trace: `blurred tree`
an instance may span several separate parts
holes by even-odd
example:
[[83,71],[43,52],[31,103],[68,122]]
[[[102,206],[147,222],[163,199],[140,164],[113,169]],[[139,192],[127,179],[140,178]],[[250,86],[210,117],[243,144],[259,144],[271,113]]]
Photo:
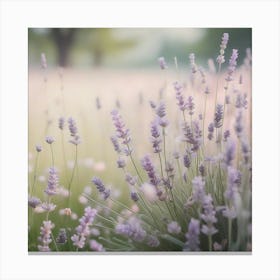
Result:
[[61,28],[52,28],[51,30],[50,28],[52,38],[53,38],[55,44],[57,49],[58,62],[59,66],[60,66],[64,67],[69,65],[69,54],[74,42],[75,32],[76,34],[77,29],[69,28],[71,29]]

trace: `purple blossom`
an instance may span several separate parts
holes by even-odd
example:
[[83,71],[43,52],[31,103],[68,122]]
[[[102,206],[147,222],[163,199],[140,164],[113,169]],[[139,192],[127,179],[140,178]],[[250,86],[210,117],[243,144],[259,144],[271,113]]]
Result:
[[59,181],[58,173],[56,169],[57,168],[51,167],[49,169],[49,175],[47,188],[45,190],[45,194],[46,192],[49,196],[57,194],[58,191]]
[[103,252],[106,250],[103,248],[103,245],[99,243],[95,240],[90,240],[89,244],[90,246],[90,248],[92,251]]
[[210,87],[206,86],[204,92],[204,93],[208,95],[210,92],[209,88]]
[[236,147],[235,146],[235,142],[233,141],[227,141],[227,143],[224,156],[224,161],[226,165],[226,166],[230,166],[231,165],[233,160],[234,160]]
[[63,130],[64,129],[65,121],[64,117],[60,117],[58,121],[58,126],[60,130]]
[[185,154],[183,158],[183,162],[185,167],[188,168],[190,167],[191,163],[191,159],[188,154]]
[[167,231],[172,234],[179,234],[181,232],[181,228],[179,224],[175,221],[171,221],[167,226]]
[[160,138],[159,124],[158,119],[155,119],[151,124],[151,136],[152,134],[151,140],[153,147],[154,153],[160,153],[161,151],[160,143],[163,141]]
[[114,136],[113,136],[110,138],[113,145],[114,149],[117,153],[121,153],[121,149],[118,141],[118,138]]
[[78,135],[78,131],[75,120],[71,117],[68,120],[68,125],[71,137],[73,137],[68,141],[71,143],[75,145],[77,145],[81,143],[80,136]]
[[203,204],[204,199],[205,195],[205,183],[202,178],[201,176],[196,176],[192,181],[193,189],[193,193],[192,197],[193,201],[198,203]]
[[92,180],[92,181],[95,185],[97,189],[100,193],[103,193],[105,190],[105,186],[101,179],[97,177],[94,177]]
[[214,136],[213,137],[214,129],[214,124],[212,123],[210,123],[208,127],[208,136],[207,136],[209,140],[212,140]]
[[122,158],[118,158],[117,163],[117,167],[120,168],[124,168],[126,165],[126,163],[124,159]]
[[122,119],[122,118],[117,110],[113,110],[111,113],[113,122],[116,130],[116,134],[119,139],[122,139],[122,144],[126,145],[130,143],[131,140],[129,132],[129,129],[126,128],[124,123]]
[[131,216],[128,220],[122,223],[118,223],[115,228],[116,233],[122,235],[123,235],[134,240],[135,241],[140,242],[144,240],[147,234],[145,230],[143,229],[141,224],[141,220],[133,216]]
[[61,244],[65,244],[67,241],[67,234],[65,228],[61,228],[59,231],[58,235],[56,239],[56,243]]
[[40,145],[36,145],[36,150],[38,153],[42,151],[42,146]]
[[48,144],[51,144],[55,141],[53,137],[51,136],[47,136],[46,135],[45,140]]
[[217,56],[217,61],[220,65],[224,63],[225,61],[224,55],[226,47],[227,47],[228,42],[229,38],[229,34],[228,33],[224,33],[222,39],[220,46],[220,53],[218,57]]
[[85,245],[86,238],[90,235],[90,226],[92,225],[97,213],[97,210],[88,206],[89,207],[86,207],[84,211],[84,215],[79,219],[79,224],[76,228],[76,234],[74,234],[71,238],[72,242],[73,240],[73,245],[79,248],[83,248]]
[[204,177],[205,175],[205,167],[202,162],[199,167],[199,171],[201,176]]
[[183,95],[182,92],[183,94],[183,87],[179,82],[175,82],[173,85],[176,93],[176,98],[178,102],[177,105],[178,105],[180,110],[185,112],[186,106]]
[[51,235],[51,231],[54,227],[54,224],[50,221],[43,221],[43,225],[40,228],[40,237],[37,239],[39,240],[41,244],[39,245],[38,246],[38,250],[42,252],[48,252],[52,250],[49,248],[49,244],[52,242]]
[[139,200],[139,196],[137,192],[133,191],[131,191],[130,196],[133,201],[136,202]]
[[200,147],[202,140],[202,132],[200,128],[199,123],[198,121],[193,121],[193,130],[190,125],[186,122],[183,125],[183,132],[185,137],[184,140],[192,145],[191,150],[192,151],[194,152],[198,150]]
[[246,140],[245,142],[244,138],[241,142],[241,147],[242,153],[244,160],[245,164],[248,164],[249,160],[250,153],[250,149],[248,144]]
[[238,55],[238,50],[233,48],[231,57],[229,61],[229,65],[227,71],[227,77],[224,79],[229,82],[233,80],[233,74],[236,68]]
[[160,118],[164,118],[166,115],[166,107],[164,102],[162,100],[156,108],[156,115]]
[[160,68],[163,70],[168,68],[166,62],[165,63],[165,58],[163,57],[159,57],[158,60]]
[[33,208],[35,208],[39,205],[41,204],[41,200],[39,198],[35,197],[29,197],[28,200],[28,205]]
[[239,110],[237,113],[235,121],[235,126],[234,126],[237,137],[240,138],[242,134],[244,126],[243,128],[243,119],[242,110]]
[[219,104],[217,104],[214,118],[214,127],[216,128],[220,128],[222,126],[223,112],[223,105]]
[[191,96],[189,96],[186,101],[185,106],[189,114],[189,115],[193,115],[194,113],[194,111],[195,105],[193,101],[193,97]]
[[200,221],[193,218],[191,218],[191,219],[188,226],[188,231],[186,235],[185,234],[187,241],[185,245],[184,250],[185,251],[198,251],[200,250],[199,245],[200,247],[200,241],[199,237],[200,233]]
[[147,238],[147,245],[150,247],[158,247],[160,244],[160,242],[158,238],[154,235],[148,235]]
[[240,172],[233,167],[232,166],[228,166],[227,171],[227,188],[224,194],[224,197],[229,201],[234,201],[237,193],[238,191],[238,184],[240,180]]
[[143,169],[146,171],[152,185],[157,186],[160,182],[160,180],[156,173],[155,167],[151,160],[150,156],[148,155],[147,155],[143,157],[141,161]]
[[137,183],[137,177],[132,176],[130,173],[126,173],[125,179],[127,183],[131,186],[135,186]]
[[228,142],[227,141],[230,136],[230,131],[229,130],[225,130],[223,137],[224,137],[224,142]]
[[45,202],[41,204],[41,208],[45,211],[47,212],[51,212],[55,210],[56,206],[55,204],[51,203],[49,203]]

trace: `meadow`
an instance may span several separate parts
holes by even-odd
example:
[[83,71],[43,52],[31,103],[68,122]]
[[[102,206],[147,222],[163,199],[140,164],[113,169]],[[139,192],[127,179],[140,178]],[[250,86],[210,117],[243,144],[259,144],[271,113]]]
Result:
[[[49,68],[44,53],[41,58],[41,68],[29,68],[29,89],[28,228],[28,250],[46,252],[110,252],[231,251],[252,251],[252,197],[251,128],[252,124],[251,105],[251,50],[227,50],[228,33],[217,44],[217,57],[208,61],[208,67],[203,68],[195,62],[200,53],[186,54],[186,61],[179,61],[175,58],[155,58],[155,67],[151,69],[71,69]],[[244,62],[237,59],[240,51],[247,53]],[[224,61],[224,51],[231,54],[230,61]]]

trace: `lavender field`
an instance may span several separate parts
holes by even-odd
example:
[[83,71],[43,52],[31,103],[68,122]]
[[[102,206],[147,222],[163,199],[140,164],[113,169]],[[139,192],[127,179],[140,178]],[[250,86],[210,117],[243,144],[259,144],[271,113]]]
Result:
[[47,54],[42,49],[40,68],[29,68],[29,106],[28,211],[28,252],[168,252],[172,251],[181,252],[230,251],[235,252],[252,251],[252,189],[251,132],[252,121],[251,112],[252,103],[251,86],[251,45],[243,49],[228,49],[231,33],[220,33],[220,40],[212,43],[216,45],[216,57],[210,58],[200,65],[200,51],[185,54],[185,59],[181,61],[175,57],[154,57],[154,67],[149,68],[119,69],[96,68],[88,69],[49,67]]

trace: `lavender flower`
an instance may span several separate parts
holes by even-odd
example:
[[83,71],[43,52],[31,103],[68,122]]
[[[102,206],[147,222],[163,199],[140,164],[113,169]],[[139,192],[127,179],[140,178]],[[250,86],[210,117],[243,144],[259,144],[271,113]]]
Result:
[[124,168],[126,165],[126,163],[124,159],[122,158],[118,158],[117,163],[117,167],[120,168]]
[[69,142],[75,145],[77,145],[81,143],[80,136],[79,138],[78,131],[75,120],[71,117],[68,120],[68,125],[71,137],[72,137]]
[[48,144],[51,144],[55,141],[53,137],[51,136],[47,136],[46,135],[45,140]]
[[224,157],[224,161],[226,166],[230,166],[231,165],[233,160],[235,156],[235,151],[236,149],[234,141],[228,141],[226,147]]
[[189,57],[191,68],[192,73],[195,74],[197,71],[197,67],[195,63],[195,55],[194,53],[190,53],[189,56]]
[[204,199],[205,195],[205,190],[204,185],[205,187],[205,182],[203,180],[201,176],[196,176],[192,181],[193,189],[193,193],[192,197],[193,201],[198,203],[203,204]]
[[160,138],[159,123],[157,119],[151,123],[151,134],[152,136],[151,141],[153,145],[154,154],[155,153],[160,153],[161,151],[160,143],[163,141]]
[[191,150],[192,151],[194,152],[198,150],[200,147],[202,140],[202,132],[199,126],[199,122],[197,121],[193,121],[193,130],[191,127],[187,122],[183,124],[183,132],[185,137],[184,140],[192,145]]
[[74,246],[75,246],[78,248],[83,248],[85,245],[86,238],[90,235],[90,227],[93,223],[94,220],[97,213],[97,210],[93,208],[89,207],[86,207],[84,211],[84,215],[79,220],[80,224],[76,227],[76,234],[74,234],[71,238],[71,239],[73,242]]
[[99,243],[95,240],[90,240],[89,244],[90,246],[90,248],[92,251],[103,252],[106,250],[103,248],[103,245]]
[[64,117],[60,117],[58,121],[58,125],[60,130],[63,130],[64,129],[65,121]]
[[227,47],[228,42],[229,38],[229,34],[228,33],[224,33],[222,39],[220,46],[220,53],[218,57],[217,56],[217,61],[219,65],[223,64],[225,61],[224,55],[226,47]]
[[159,118],[164,118],[166,115],[166,107],[164,103],[164,102],[161,101],[157,107],[156,108],[156,113]]
[[200,242],[199,238],[200,232],[200,224],[199,220],[192,218],[188,226],[188,231],[186,235],[185,234],[187,241],[185,245],[184,250],[185,251],[198,251],[200,250],[199,245],[200,247]]
[[153,164],[149,155],[146,155],[141,161],[143,169],[146,171],[152,185],[157,186],[160,182],[160,180],[157,175],[156,172],[155,168]]
[[202,162],[199,167],[199,171],[201,176],[204,177],[205,175],[205,167]]
[[200,73],[201,77],[201,82],[202,84],[206,83],[205,73],[205,69],[204,71],[203,67],[199,67],[198,69]]
[[160,244],[160,242],[158,238],[154,235],[148,235],[147,238],[147,245],[150,247],[158,247]]
[[131,191],[130,196],[133,201],[136,202],[139,200],[139,196],[137,192],[133,191]]
[[122,223],[117,224],[115,228],[116,233],[122,235],[123,235],[134,240],[135,241],[140,242],[144,240],[147,234],[145,230],[142,227],[141,222],[142,221],[137,218],[133,216],[131,216],[128,220]]
[[217,104],[214,118],[214,127],[216,128],[220,128],[222,126],[223,112],[223,105],[219,104]]
[[214,223],[218,222],[217,221],[216,216],[215,218],[216,213],[215,209],[213,205],[213,201],[211,195],[209,194],[207,195],[205,195],[203,201],[203,214],[201,214],[201,218],[206,224],[207,225],[203,225],[201,230],[205,235],[210,236],[215,235],[213,234],[217,233],[217,229],[214,227]]
[[179,224],[175,221],[170,222],[167,226],[167,231],[172,234],[179,234],[181,232],[181,228]]
[[117,110],[113,110],[111,113],[114,125],[115,125],[116,133],[117,137],[120,139],[122,139],[122,144],[124,144],[126,145],[130,143],[131,139],[129,133],[129,129],[126,129],[125,125],[118,111]]
[[210,87],[206,86],[204,92],[204,93],[208,95],[210,92],[209,88]]
[[228,166],[227,171],[227,188],[224,194],[224,197],[229,201],[234,201],[237,193],[238,191],[238,184],[240,181],[240,176],[241,176],[240,172],[233,167],[232,166]]
[[236,68],[237,63],[236,61],[238,57],[238,50],[233,48],[231,57],[229,61],[229,65],[227,71],[227,77],[224,79],[229,82],[233,80],[233,74]]
[[40,228],[40,237],[37,239],[40,241],[41,245],[38,245],[38,250],[42,252],[48,252],[52,250],[49,248],[49,244],[52,242],[51,235],[51,231],[54,227],[54,224],[50,221],[43,221],[43,225]]
[[224,136],[224,142],[228,142],[227,141],[230,136],[230,131],[229,130],[225,130],[224,134],[223,138]]
[[95,176],[92,180],[92,181],[95,185],[97,189],[103,196],[104,200],[106,200],[110,195],[110,190],[105,188],[105,186],[103,182],[102,182],[100,178],[96,177]]
[[117,137],[113,136],[110,138],[113,145],[114,149],[117,153],[121,153],[121,150]]
[[173,83],[176,94],[176,98],[178,102],[177,105],[178,105],[180,110],[185,112],[186,106],[182,92],[183,92],[183,86],[177,82]]
[[243,121],[242,110],[239,110],[237,113],[235,121],[235,126],[234,126],[237,137],[240,138],[242,134],[243,130]]
[[36,145],[36,150],[38,153],[42,151],[42,146],[40,145]]
[[188,168],[190,167],[191,163],[191,159],[188,154],[185,154],[183,158],[183,162],[185,167]]
[[210,123],[208,127],[208,136],[207,136],[209,140],[212,140],[214,136],[213,137],[214,129],[214,124],[212,123]]
[[241,147],[242,153],[244,160],[245,164],[248,164],[249,163],[250,149],[248,143],[243,139],[241,142]]
[[28,205],[33,208],[35,208],[39,205],[41,204],[41,200],[39,198],[35,197],[29,197],[28,200]]
[[189,115],[193,115],[194,113],[194,111],[195,105],[193,101],[193,97],[191,96],[190,95],[187,99],[185,106],[189,114]]
[[165,63],[165,58],[163,57],[159,57],[158,60],[160,68],[163,70],[168,68],[166,62]]
[[56,239],[56,243],[61,244],[65,244],[67,241],[67,235],[66,230],[65,228],[61,228],[59,231],[58,235]]
[[51,167],[49,169],[49,175],[47,188],[45,189],[45,193],[50,196],[53,195],[57,194],[58,191],[59,181],[58,173],[56,169],[57,168]]
[[49,203],[45,202],[41,204],[41,208],[45,211],[47,212],[51,212],[55,210],[56,206],[55,204],[51,203]]

